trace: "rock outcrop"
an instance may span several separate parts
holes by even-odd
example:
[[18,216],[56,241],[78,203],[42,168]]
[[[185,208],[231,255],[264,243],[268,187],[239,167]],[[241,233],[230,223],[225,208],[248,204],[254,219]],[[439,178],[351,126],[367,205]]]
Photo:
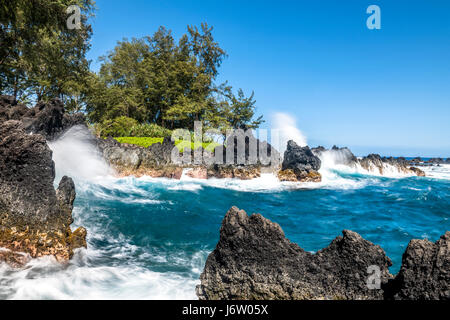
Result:
[[0,130],[0,247],[12,250],[8,257],[17,257],[16,252],[26,253],[30,257],[40,257],[46,255],[54,255],[58,260],[63,261],[71,257],[75,248],[85,245],[86,230],[82,227],[72,233],[69,225],[73,222],[71,214],[75,197],[75,188],[72,180],[65,176],[61,181],[58,190],[54,189],[53,184],[55,176],[55,170],[51,151],[42,135],[27,133],[22,122],[12,120],[1,123]]
[[377,154],[369,154],[368,156],[358,159],[347,147],[341,148],[334,146],[328,150],[323,147],[319,147],[311,149],[314,155],[322,159],[328,159],[337,165],[345,165],[353,168],[357,168],[359,167],[371,173],[383,175],[390,174],[399,174],[410,175],[425,176],[425,172],[414,166],[419,164],[420,158],[416,158],[410,161],[409,161],[402,157],[397,158],[389,157],[382,157]]
[[402,258],[402,266],[396,278],[389,286],[390,290],[386,290],[386,298],[391,299],[426,300],[450,300],[450,230],[435,243],[425,240],[411,240]]
[[279,181],[290,181],[313,182],[321,182],[321,176],[318,171],[321,166],[321,161],[311,150],[308,146],[302,147],[298,146],[294,141],[290,140],[287,145],[287,148],[285,152],[281,170],[278,174]]
[[375,265],[380,268],[382,283],[386,283],[391,277],[387,268],[392,264],[381,248],[363,239],[356,233],[346,230],[341,237],[337,237],[328,247],[314,254],[307,252],[286,238],[280,226],[257,214],[249,216],[243,211],[233,206],[224,218],[220,232],[220,240],[215,249],[208,257],[201,279],[201,283],[197,288],[197,294],[200,299],[214,300],[219,299],[346,299],[383,299],[383,293],[379,290],[371,290],[367,287],[368,267]]
[[219,178],[233,178],[245,180],[260,177],[262,170],[268,168],[272,170],[279,165],[280,159],[279,153],[267,142],[261,142],[252,135],[246,135],[239,130],[229,137],[226,144],[230,149],[220,145],[212,152],[201,147],[194,151],[187,148],[181,153],[176,149],[175,144],[169,137],[164,138],[162,143],[153,144],[147,148],[130,145],[122,144],[111,138],[98,140],[97,144],[104,158],[116,171],[121,176],[129,175],[140,176],[162,177],[180,179],[182,175],[183,169],[192,169],[187,175],[196,178],[202,179]]
[[64,104],[58,99],[53,99],[46,103],[44,102],[38,102],[35,107],[29,108],[15,101],[13,97],[7,96],[0,96],[0,122],[11,120],[19,120],[23,122],[24,129],[27,133],[40,134],[48,140],[52,140],[55,139],[72,126],[85,123],[85,119],[84,115],[80,113],[71,115],[65,113]]
[[147,148],[130,145],[122,144],[111,138],[107,139],[98,139],[97,144],[101,153],[106,161],[115,169],[119,176],[126,176],[133,175],[138,177],[146,175],[153,177],[161,177],[176,179],[180,179],[182,174],[182,168],[176,165],[171,163],[171,156],[172,150],[176,147],[170,138],[164,138],[163,142],[154,144]]
[[[196,287],[197,295],[201,300],[252,299],[264,300],[269,299],[352,299],[369,299],[373,300],[392,299],[449,299],[450,276],[450,231],[435,244],[422,240],[412,240],[404,255],[401,271],[395,278],[388,271],[391,262],[381,247],[363,239],[359,234],[345,229],[342,235],[333,240],[330,245],[314,254],[307,252],[286,238],[280,226],[256,213],[249,217],[243,210],[233,207],[228,212],[223,220],[220,232],[220,239],[214,251],[209,255],[200,278],[201,284]],[[379,272],[379,283],[370,276]]]
[[418,176],[421,177],[425,177],[426,175],[424,171],[416,167],[410,167],[409,170],[413,172]]
[[370,154],[368,156],[358,160],[359,165],[367,171],[376,173],[382,175],[391,170],[397,171],[397,173],[403,174],[407,174],[421,176],[425,176],[425,172],[420,169],[416,167],[411,167],[410,162],[404,158],[382,157],[377,154]]

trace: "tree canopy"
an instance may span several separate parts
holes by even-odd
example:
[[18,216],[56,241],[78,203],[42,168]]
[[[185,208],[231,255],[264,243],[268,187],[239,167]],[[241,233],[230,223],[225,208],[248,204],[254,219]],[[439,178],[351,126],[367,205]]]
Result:
[[[242,90],[235,91],[226,83],[217,86],[216,81],[221,64],[228,55],[213,38],[213,28],[204,23],[200,27],[188,26],[185,34],[176,41],[169,30],[161,26],[152,36],[135,39],[119,41],[114,49],[100,59],[101,65],[99,72],[95,73],[89,70],[89,62],[86,57],[92,33],[89,18],[93,16],[94,4],[92,0],[17,0],[0,2],[0,93],[12,95],[18,100],[25,103],[38,100],[46,100],[57,97],[63,100],[68,111],[85,111],[92,123],[106,123],[120,117],[131,118],[142,124],[155,124],[169,129],[192,128],[195,121],[202,121],[205,128],[218,128],[223,132],[230,128],[256,128],[262,121],[262,117],[254,119],[256,107],[253,93],[247,97]],[[66,10],[71,5],[79,6],[81,13],[81,28],[71,29],[67,24],[69,15]]]
[[[92,32],[91,26],[86,22],[93,11],[93,0],[16,0],[14,1],[2,1],[0,5],[0,92],[12,95],[17,99],[25,102],[31,100],[46,100],[50,98],[58,97],[64,100],[69,108],[73,106],[73,101],[83,90],[81,86],[82,80],[89,73],[89,64],[86,58],[86,53],[90,46],[89,42]],[[66,11],[70,5],[77,5],[81,10],[81,29],[68,29],[67,24],[68,15]]]

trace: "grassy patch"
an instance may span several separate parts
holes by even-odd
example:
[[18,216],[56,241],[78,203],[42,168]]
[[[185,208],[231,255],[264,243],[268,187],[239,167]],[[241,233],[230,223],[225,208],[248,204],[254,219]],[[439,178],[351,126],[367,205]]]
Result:
[[[153,144],[158,143],[162,143],[164,138],[141,137],[118,137],[114,139],[120,143],[123,143],[135,145],[142,147],[147,148]],[[190,147],[192,151],[194,148],[194,143],[181,140],[179,140],[174,143],[181,152],[183,152],[185,147]],[[215,142],[205,142],[207,143],[202,143],[202,147],[206,150],[212,152],[217,146],[221,145]]]
[[142,147],[147,148],[153,144],[156,143],[161,143],[163,142],[163,138],[143,137],[118,137],[113,139],[117,140],[119,143],[123,143],[135,145]]

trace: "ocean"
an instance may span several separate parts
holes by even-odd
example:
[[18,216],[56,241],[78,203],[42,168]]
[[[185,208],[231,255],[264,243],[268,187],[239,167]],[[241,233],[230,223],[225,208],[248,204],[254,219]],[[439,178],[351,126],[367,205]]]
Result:
[[14,269],[0,263],[0,299],[196,299],[195,289],[207,257],[217,244],[222,219],[231,206],[236,206],[250,214],[256,212],[279,224],[289,239],[308,251],[314,252],[326,246],[345,229],[356,231],[366,239],[382,247],[393,262],[390,273],[396,273],[400,269],[402,254],[411,239],[428,239],[434,242],[450,228],[450,166],[424,167],[428,177],[403,176],[388,171],[386,177],[335,164],[334,159],[323,159],[321,183],[281,183],[272,174],[265,174],[260,178],[248,181],[227,180],[196,180],[183,175],[181,180],[142,178],[116,178],[86,139],[75,134],[67,134],[62,138],[50,144],[56,165],[57,181],[64,175],[70,175],[75,180],[77,195],[73,215],[75,220],[74,227],[83,226],[88,230],[88,249],[77,249],[73,259],[66,264],[59,264],[51,257],[35,259],[22,269]]

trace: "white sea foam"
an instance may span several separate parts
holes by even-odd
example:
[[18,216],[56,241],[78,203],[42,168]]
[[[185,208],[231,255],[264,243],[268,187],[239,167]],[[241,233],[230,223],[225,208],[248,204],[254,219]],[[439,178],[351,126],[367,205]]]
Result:
[[13,270],[5,264],[0,264],[0,277],[2,284],[0,291],[0,297],[11,299],[196,299],[195,288],[199,281],[194,278],[184,277],[178,274],[169,272],[165,273],[154,272],[138,265],[102,266],[89,265],[89,255],[97,255],[93,250],[79,250],[68,265],[62,265],[58,263],[51,256],[32,260],[28,265],[20,270]]
[[[51,256],[31,260],[26,266],[20,269],[13,269],[4,263],[0,263],[0,299],[150,299],[196,299],[195,288],[199,281],[200,273],[204,265],[208,252],[204,250],[200,250],[190,256],[182,252],[167,252],[143,250],[122,234],[110,235],[105,229],[105,225],[109,219],[106,212],[94,212],[87,207],[75,207],[73,214],[76,226],[83,225],[88,228],[88,249],[77,249],[74,256],[67,264],[60,264]],[[171,266],[177,266],[190,271],[189,273],[163,272],[157,272],[150,269],[145,265],[146,261],[162,263],[167,263],[170,258]],[[92,214],[104,216],[97,222],[87,224],[86,218]],[[99,248],[97,243],[103,243]]]
[[203,188],[208,187],[238,191],[243,192],[277,192],[290,190],[313,189],[325,188],[326,189],[356,189],[364,187],[369,183],[376,183],[375,179],[358,180],[343,178],[338,174],[330,171],[321,170],[323,177],[322,182],[317,183],[313,182],[302,183],[294,182],[283,182],[279,181],[276,175],[272,173],[261,174],[261,177],[249,180],[244,180],[228,178],[219,179],[215,178],[207,179],[196,179],[188,177],[183,177],[179,180],[153,178],[145,176],[137,179],[139,181],[154,184],[162,184],[168,191],[186,191],[197,192]]
[[427,177],[433,178],[437,179],[450,180],[450,165],[448,164],[442,164],[438,166],[437,165],[420,167],[425,173]]
[[342,149],[340,150],[329,150],[325,151],[320,154],[320,158],[322,163],[321,170],[322,174],[325,175],[331,171],[338,171],[344,173],[354,174],[358,174],[370,176],[384,177],[391,178],[403,178],[410,177],[415,175],[412,173],[406,173],[402,171],[397,167],[387,163],[383,163],[383,172],[381,175],[379,168],[375,166],[372,166],[367,169],[363,168],[359,163],[350,162],[352,163],[348,164],[348,161],[352,155],[348,149]]

